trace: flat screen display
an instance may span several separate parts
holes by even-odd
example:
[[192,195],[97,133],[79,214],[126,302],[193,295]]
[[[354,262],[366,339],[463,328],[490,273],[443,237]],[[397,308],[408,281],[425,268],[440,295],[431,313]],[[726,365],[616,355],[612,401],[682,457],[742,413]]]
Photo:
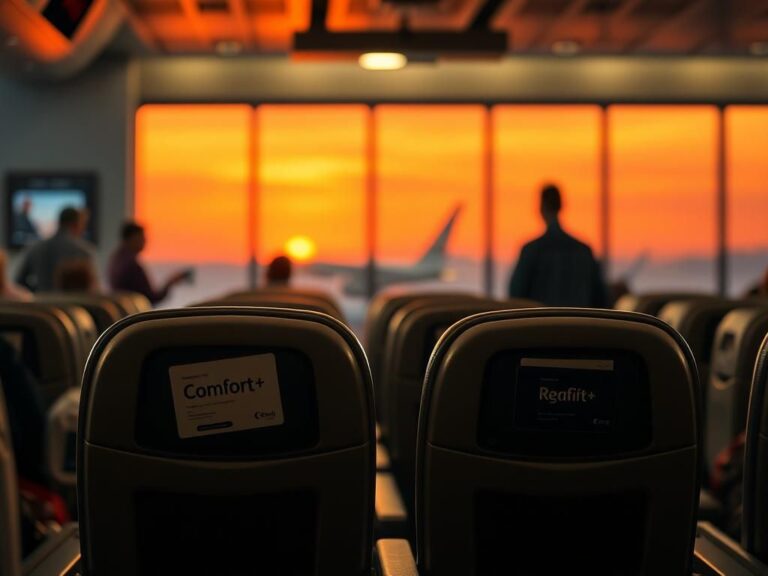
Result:
[[516,381],[516,396],[514,404],[514,422],[517,427],[526,430],[544,430],[594,432],[611,432],[616,416],[616,383],[614,379],[614,361],[607,359],[567,359],[522,357],[519,362]]
[[88,226],[85,233],[85,239],[96,243],[96,209],[95,205],[96,179],[94,175],[32,175],[12,174],[7,177],[7,202],[6,207],[7,223],[7,245],[11,248],[22,248],[53,235],[57,231],[59,214],[65,208],[70,207],[89,212]]

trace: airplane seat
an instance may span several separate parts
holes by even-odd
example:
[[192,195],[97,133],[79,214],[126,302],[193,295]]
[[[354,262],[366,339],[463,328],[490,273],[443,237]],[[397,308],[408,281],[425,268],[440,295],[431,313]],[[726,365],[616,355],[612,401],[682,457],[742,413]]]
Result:
[[72,304],[80,306],[86,309],[93,319],[99,334],[103,333],[107,328],[125,316],[125,313],[110,297],[99,294],[83,293],[42,293],[36,296],[36,302],[55,304]]
[[383,404],[377,408],[381,425],[389,431],[389,452],[394,470],[407,505],[412,510],[413,504],[416,463],[416,445],[418,418],[424,377],[430,356],[441,335],[454,323],[468,316],[486,311],[538,307],[536,302],[520,299],[502,301],[479,299],[460,301],[416,300],[397,310],[389,324],[385,352],[387,370],[385,379],[379,383]]
[[370,573],[372,563],[375,462],[374,415],[370,374],[362,347],[345,325],[325,315],[305,311],[262,308],[188,308],[135,314],[112,327],[98,342],[89,360],[83,382],[78,441],[78,491],[82,564],[86,574],[117,576],[157,574],[331,574],[359,576]]
[[74,488],[76,484],[76,457],[77,437],[81,392],[80,388],[72,388],[60,396],[48,411],[47,455],[48,467],[52,478],[58,485],[68,488]]
[[672,292],[664,293],[627,294],[618,299],[614,307],[617,310],[631,311],[650,315],[657,316],[663,307],[672,301],[683,300],[712,299],[712,296],[699,293]]
[[313,300],[318,300],[322,301],[330,308],[335,309],[334,317],[338,318],[343,315],[341,308],[335,298],[327,292],[323,290],[307,288],[300,288],[289,286],[284,287],[272,286],[265,286],[254,290],[240,291],[232,292],[226,295],[226,298],[236,299],[247,298],[253,295],[260,296],[273,295],[280,296],[284,295],[302,297]]
[[81,363],[81,350],[77,340],[78,336],[74,324],[64,312],[55,307],[34,303],[24,304],[16,303],[10,304],[2,303],[0,307],[0,336],[13,348],[18,359],[36,378],[44,405],[48,407],[63,393],[69,388],[77,386],[79,382]]
[[734,310],[725,315],[718,327],[713,345],[711,358],[710,379],[708,384],[705,438],[706,442],[705,448],[707,470],[711,473],[717,458],[746,429],[749,398],[755,364],[761,344],[768,331],[768,307],[761,308],[742,308]]
[[748,412],[744,464],[743,500],[742,511],[742,543],[747,552],[753,554],[763,562],[768,562],[768,395],[765,390],[768,386],[768,335],[762,342],[755,367]]
[[436,576],[444,574],[626,574],[689,575],[693,558],[701,457],[699,411],[700,393],[694,360],[685,342],[669,327],[654,318],[625,312],[571,309],[535,309],[484,313],[461,320],[443,335],[432,356],[425,379],[418,435],[417,510],[418,561],[421,573]]
[[259,294],[253,293],[247,296],[229,297],[209,300],[192,306],[219,306],[284,308],[310,311],[324,313],[346,324],[343,313],[334,305],[330,305],[325,301],[301,295],[281,294]]
[[66,304],[53,305],[51,304],[40,304],[41,306],[54,307],[60,310],[69,317],[74,328],[73,337],[77,350],[77,355],[79,360],[78,369],[79,373],[82,373],[88,355],[98,336],[97,329],[93,318],[84,307],[78,305]]
[[3,392],[0,386],[0,574],[11,576],[20,576],[22,563],[21,554],[22,548],[19,503],[19,496],[13,448]]
[[678,300],[668,303],[660,310],[658,317],[680,333],[689,345],[696,361],[700,380],[704,384],[702,388],[704,405],[706,411],[706,384],[709,380],[709,371],[711,363],[712,347],[718,327],[723,318],[731,311],[745,305],[736,301],[713,297],[705,299],[699,298],[692,300]]
[[131,292],[116,292],[109,295],[123,312],[125,316],[136,313],[148,311],[152,309],[151,302],[142,294]]
[[[393,316],[399,309],[416,300],[443,301],[462,300],[473,300],[479,297],[468,293],[454,292],[408,292],[399,290],[382,291],[372,299],[366,315],[364,341],[371,368],[376,396],[376,406],[383,406],[384,400],[380,392],[381,387],[379,383],[385,379],[386,364],[384,358],[388,326]],[[382,441],[387,441],[388,431],[380,425]]]

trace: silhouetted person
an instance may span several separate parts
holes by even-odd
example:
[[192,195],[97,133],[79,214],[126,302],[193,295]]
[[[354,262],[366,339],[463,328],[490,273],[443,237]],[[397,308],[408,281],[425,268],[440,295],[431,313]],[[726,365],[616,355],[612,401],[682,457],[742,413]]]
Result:
[[55,273],[61,264],[69,260],[89,260],[95,268],[94,247],[86,241],[81,238],[87,226],[88,216],[87,211],[77,209],[73,207],[66,207],[60,212],[58,230],[52,237],[37,243],[30,248],[25,257],[17,274],[17,282],[34,292],[52,291],[55,287]]
[[146,245],[146,235],[143,227],[132,221],[128,221],[123,225],[121,233],[121,243],[112,255],[109,263],[108,276],[111,289],[116,292],[132,292],[144,295],[151,303],[155,304],[165,299],[173,286],[190,278],[191,270],[180,271],[171,276],[165,284],[158,289],[153,286],[142,263],[138,259],[139,255],[144,249]]
[[287,256],[278,256],[272,260],[268,267],[266,274],[266,280],[267,286],[287,286],[290,282],[292,271],[292,262]]
[[577,240],[562,229],[559,220],[562,203],[560,190],[555,185],[547,185],[542,188],[540,210],[547,227],[546,233],[522,247],[516,267],[509,284],[509,296],[513,298],[528,298],[549,306],[604,307],[608,305],[607,291],[600,268],[589,246]]
[[98,280],[96,272],[91,261],[86,259],[67,260],[59,265],[55,274],[54,287],[55,291],[62,292],[97,293],[99,290]]
[[13,224],[13,231],[14,239],[21,244],[27,244],[39,240],[40,237],[37,228],[30,218],[30,214],[32,207],[32,201],[26,196],[22,201],[18,211],[14,211]]

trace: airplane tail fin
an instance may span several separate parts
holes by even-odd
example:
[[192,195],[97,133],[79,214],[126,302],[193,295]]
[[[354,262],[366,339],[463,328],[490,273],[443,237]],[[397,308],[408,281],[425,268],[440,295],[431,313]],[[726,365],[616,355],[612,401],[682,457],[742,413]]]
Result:
[[462,204],[458,204],[455,208],[442,229],[438,235],[417,264],[417,268],[433,270],[439,271],[443,269],[445,261],[446,249],[452,230],[462,208]]

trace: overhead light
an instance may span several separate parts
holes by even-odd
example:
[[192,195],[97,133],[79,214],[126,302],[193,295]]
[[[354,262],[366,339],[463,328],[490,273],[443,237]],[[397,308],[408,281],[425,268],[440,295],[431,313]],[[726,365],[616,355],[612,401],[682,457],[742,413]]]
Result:
[[242,43],[236,40],[221,40],[215,43],[215,48],[217,53],[222,56],[233,56],[237,55],[241,53],[243,49]]
[[404,54],[396,52],[369,52],[361,55],[358,60],[360,66],[367,70],[384,71],[399,70],[406,66],[408,60]]
[[768,56],[768,41],[759,41],[753,42],[750,46],[750,51],[752,55],[759,56]]
[[581,52],[582,47],[580,42],[573,40],[561,40],[553,43],[551,47],[552,53],[559,56],[572,56]]

